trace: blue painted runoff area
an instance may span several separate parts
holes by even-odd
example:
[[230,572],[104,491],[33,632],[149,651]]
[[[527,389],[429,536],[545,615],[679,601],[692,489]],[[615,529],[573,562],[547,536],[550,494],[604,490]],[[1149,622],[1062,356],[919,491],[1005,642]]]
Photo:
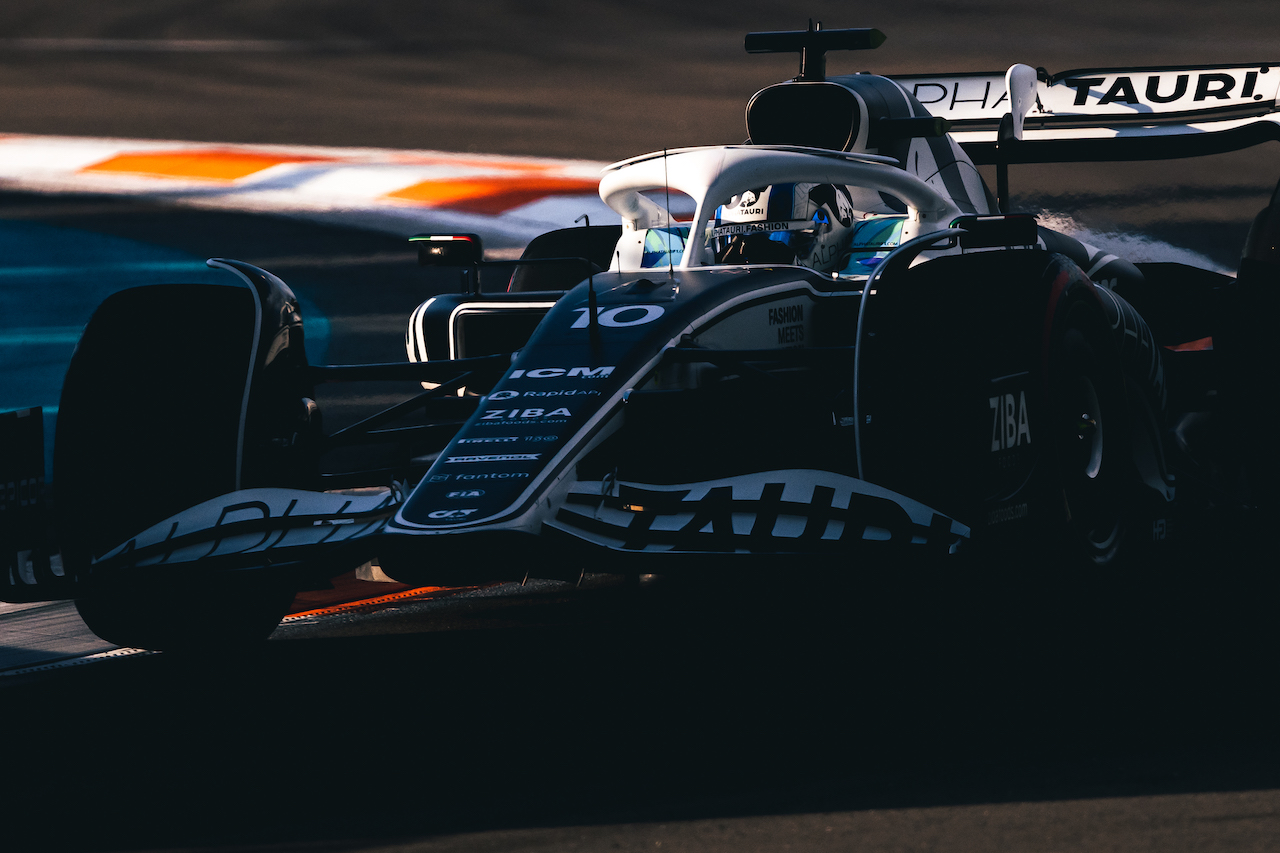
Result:
[[[97,306],[110,294],[133,286],[164,283],[203,283],[235,285],[240,281],[227,271],[208,268],[205,259],[162,246],[80,230],[29,222],[0,220],[0,412],[39,406],[44,408],[46,477],[51,477],[53,439],[63,378],[81,332]],[[309,301],[299,297],[307,331],[307,352],[314,363],[325,363],[329,334],[329,322]],[[166,357],[162,341],[157,337],[157,358]]]

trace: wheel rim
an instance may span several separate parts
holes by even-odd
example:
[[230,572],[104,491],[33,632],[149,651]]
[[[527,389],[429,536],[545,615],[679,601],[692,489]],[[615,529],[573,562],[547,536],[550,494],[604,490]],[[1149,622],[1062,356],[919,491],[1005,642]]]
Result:
[[1072,399],[1066,411],[1075,413],[1074,422],[1068,429],[1076,435],[1074,445],[1069,452],[1072,458],[1071,465],[1088,480],[1097,480],[1101,472],[1103,456],[1104,438],[1103,414],[1093,382],[1086,375],[1077,378]]
[[1093,379],[1088,373],[1081,372],[1065,383],[1062,413],[1062,464],[1064,505],[1071,523],[1086,548],[1096,554],[1104,554],[1114,546],[1121,532],[1119,510],[1110,492],[1105,463],[1106,416]]

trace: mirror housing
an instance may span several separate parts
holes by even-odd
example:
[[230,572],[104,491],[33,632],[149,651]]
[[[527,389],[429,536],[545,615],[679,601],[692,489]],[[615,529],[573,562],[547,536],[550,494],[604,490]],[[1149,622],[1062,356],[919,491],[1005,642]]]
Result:
[[1038,222],[1033,215],[1018,214],[1016,215],[970,215],[959,217],[951,223],[951,227],[962,229],[965,233],[959,237],[961,249],[968,249],[1025,246],[1035,246],[1039,240]]
[[421,234],[409,238],[410,242],[418,248],[419,266],[463,267],[476,265],[483,260],[483,248],[480,236],[476,234],[432,235]]

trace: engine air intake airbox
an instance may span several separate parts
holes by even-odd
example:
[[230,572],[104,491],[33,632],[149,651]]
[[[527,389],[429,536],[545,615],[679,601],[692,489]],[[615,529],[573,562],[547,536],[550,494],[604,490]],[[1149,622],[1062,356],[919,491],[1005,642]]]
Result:
[[858,137],[862,119],[860,105],[852,91],[841,85],[829,82],[788,82],[770,86],[756,93],[747,106],[746,122],[751,143],[761,145],[793,145],[841,151],[849,150]]

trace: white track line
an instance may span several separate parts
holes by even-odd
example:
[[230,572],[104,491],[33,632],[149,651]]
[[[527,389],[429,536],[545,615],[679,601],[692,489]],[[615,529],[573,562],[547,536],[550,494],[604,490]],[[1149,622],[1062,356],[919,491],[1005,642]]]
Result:
[[464,154],[426,150],[267,145],[0,134],[0,188],[57,193],[85,193],[140,198],[184,205],[293,215],[342,225],[355,225],[405,236],[429,230],[480,232],[496,246],[522,244],[551,228],[571,226],[585,212],[597,223],[621,221],[598,197],[597,186],[603,164],[594,161]]
[[49,671],[96,663],[108,660],[136,656],[146,656],[160,653],[155,651],[133,648],[117,648],[108,651],[64,659],[31,666],[0,671],[0,679]]

